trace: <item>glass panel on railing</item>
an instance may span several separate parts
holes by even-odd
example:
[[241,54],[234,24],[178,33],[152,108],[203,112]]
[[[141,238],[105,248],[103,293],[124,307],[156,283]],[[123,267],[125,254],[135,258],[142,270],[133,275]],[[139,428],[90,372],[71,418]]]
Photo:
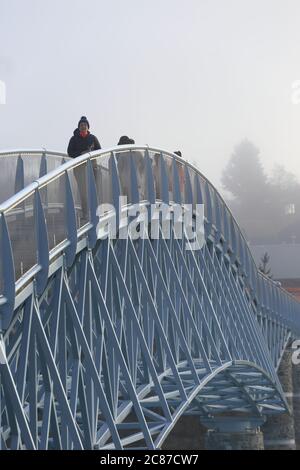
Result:
[[[40,177],[41,164],[43,153],[25,153],[5,154],[0,156],[0,163],[1,167],[0,178],[0,204],[8,199],[25,187]],[[63,162],[63,156],[46,155],[46,172],[48,173],[60,166]]]
[[34,181],[38,179],[40,175],[41,155],[42,154],[25,154],[22,156],[24,171],[24,187],[25,187],[30,184]]
[[173,158],[169,156],[165,155],[164,154],[164,159],[167,176],[168,182],[168,189],[169,201],[173,201]]
[[54,170],[60,166],[65,162],[69,160],[69,158],[67,157],[52,155],[50,155],[46,154],[47,169],[47,173],[49,173]]
[[149,152],[149,156],[152,162],[152,168],[154,183],[154,187],[156,195],[156,199],[162,199],[162,193],[161,172],[161,154],[156,152]]
[[0,164],[1,168],[0,175],[0,204],[7,200],[15,194],[15,185],[16,173],[17,167],[18,155],[2,155],[0,158]]
[[127,204],[133,203],[132,181],[131,178],[131,158],[135,168],[138,191],[140,200],[146,200],[146,178],[145,169],[144,152],[142,151],[134,150],[130,151],[126,150],[124,151],[119,151],[115,153],[117,163],[120,182],[121,195],[127,197]]
[[135,165],[137,178],[138,189],[140,201],[146,200],[147,196],[147,187],[146,189],[147,182],[146,177],[145,156],[145,152],[143,151],[134,150],[133,152],[132,150],[133,160]]
[[176,165],[178,176],[179,182],[179,186],[181,198],[181,203],[184,203],[185,201],[185,168],[184,164],[177,160],[176,161]]
[[234,221],[234,228],[235,234],[236,246],[236,250],[235,254],[239,261],[241,261],[241,236],[239,228],[235,220]]
[[224,237],[229,247],[230,243],[230,233],[229,212],[224,202],[222,202],[222,218],[224,230]]
[[[210,208],[210,202],[207,203],[206,180],[205,182],[204,178],[200,175],[197,175],[200,187],[201,197],[202,204],[204,205],[204,216],[208,223],[210,223],[210,211],[209,206]],[[206,231],[205,234],[207,236],[210,234]],[[205,224],[205,228],[207,229],[207,224]]]
[[205,184],[205,215],[209,224],[213,223],[213,204],[210,189],[209,184],[206,179]]
[[207,207],[206,209],[206,196],[205,185],[205,181],[201,175],[198,175],[198,179],[199,179],[201,193],[202,199],[203,205],[204,203],[204,212],[206,216]]
[[231,214],[230,216],[230,246],[232,251],[236,254],[237,248],[236,232],[235,229],[234,220]]
[[32,194],[25,199],[25,200],[9,210],[5,215],[8,227],[9,235],[11,243],[15,269],[16,281],[37,263],[37,253],[36,236],[34,214],[34,195]]
[[195,177],[196,173],[194,169],[190,167],[188,167],[188,170],[191,184],[193,200],[193,204],[195,205],[197,201],[196,200],[196,190]]
[[[0,256],[0,296],[3,295],[4,288],[3,275],[4,274],[3,269],[3,260]],[[3,250],[2,249],[2,238],[1,221],[1,215],[0,218],[0,250]],[[0,252],[1,254],[1,251]]]
[[88,163],[84,162],[79,165],[73,169],[69,171],[70,180],[74,199],[76,216],[77,226],[78,229],[86,225],[89,221],[88,193],[87,176],[87,164]]
[[228,247],[232,250],[232,224],[231,222],[232,216],[227,206],[228,205],[224,205],[224,220],[226,220],[226,225],[225,223],[226,230]]
[[210,196],[211,206],[211,212],[212,220],[211,220],[214,226],[216,226],[217,221],[216,210],[215,191],[213,187],[212,187],[210,183],[208,183],[208,187]]
[[221,235],[225,238],[225,230],[224,217],[224,213],[223,209],[224,203],[220,196],[216,193],[216,199],[218,210],[218,214],[220,226],[220,231]]
[[257,287],[257,270],[254,262],[251,256],[249,254],[250,262],[250,280],[251,286],[254,291],[256,291]]
[[131,152],[127,150],[128,151],[119,151],[115,153],[116,162],[117,164],[120,184],[120,188],[121,194],[124,198],[123,197],[124,204],[127,197],[127,204],[130,204],[132,202],[131,189]]
[[65,174],[62,174],[61,176],[50,182],[41,188],[40,189],[40,194],[44,211],[48,234],[49,250],[51,250],[67,238],[66,204],[65,197],[66,192],[65,185]]
[[[191,169],[190,174],[191,181],[192,185],[193,199],[193,203],[194,207],[197,203],[201,204],[201,198],[199,202],[197,199],[197,195],[198,179],[198,175],[195,171]],[[200,197],[201,195],[201,189],[200,191]]]
[[105,213],[106,211],[105,205],[112,205],[112,182],[110,166],[110,162],[111,154],[103,155],[92,160],[92,164],[94,175],[96,187],[98,205],[102,205],[102,209],[101,214]]

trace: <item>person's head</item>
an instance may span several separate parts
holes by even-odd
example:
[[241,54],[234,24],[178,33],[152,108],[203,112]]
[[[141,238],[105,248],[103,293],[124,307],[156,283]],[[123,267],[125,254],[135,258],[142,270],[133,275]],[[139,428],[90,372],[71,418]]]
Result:
[[88,121],[86,117],[84,116],[83,115],[79,121],[78,126],[80,132],[85,133],[87,132],[90,126]]
[[119,140],[118,145],[127,145],[134,144],[134,143],[133,139],[131,139],[127,136],[121,136]]

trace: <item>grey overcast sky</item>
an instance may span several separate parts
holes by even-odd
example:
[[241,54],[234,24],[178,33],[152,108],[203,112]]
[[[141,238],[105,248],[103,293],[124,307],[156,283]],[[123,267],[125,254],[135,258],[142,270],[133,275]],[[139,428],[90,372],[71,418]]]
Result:
[[292,84],[300,78],[300,0],[54,0],[0,0],[0,80],[6,83],[6,104],[0,104],[0,148],[44,147],[65,151],[69,139],[81,115],[87,115],[91,124],[91,131],[97,135],[103,148],[113,146],[122,134],[130,135],[139,143],[171,150],[181,149],[186,158],[197,163],[201,171],[218,186],[221,171],[237,143],[246,136],[260,148],[263,165],[268,172],[275,163],[280,163],[300,177],[300,104],[292,103]]

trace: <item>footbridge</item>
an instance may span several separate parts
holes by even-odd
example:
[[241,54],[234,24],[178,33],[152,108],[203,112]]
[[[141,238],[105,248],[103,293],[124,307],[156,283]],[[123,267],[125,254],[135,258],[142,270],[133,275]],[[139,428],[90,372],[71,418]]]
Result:
[[[258,272],[247,243],[235,219],[217,190],[193,165],[174,154],[150,147],[124,146],[91,153],[71,160],[64,154],[42,150],[20,150],[0,153],[0,449],[159,449],[183,414],[197,415],[203,423],[225,423],[229,415],[240,423],[263,423],[267,416],[288,412],[288,406],[277,372],[287,343],[300,335],[300,304],[277,284]],[[203,229],[192,241],[189,232],[195,228],[198,208],[204,206]],[[164,206],[169,208],[168,214],[159,210]]]

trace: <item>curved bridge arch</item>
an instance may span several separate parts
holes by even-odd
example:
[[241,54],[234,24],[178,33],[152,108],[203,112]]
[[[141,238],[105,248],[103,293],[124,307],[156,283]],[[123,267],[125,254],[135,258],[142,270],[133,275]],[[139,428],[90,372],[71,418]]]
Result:
[[[0,206],[0,315],[2,332],[0,346],[1,408],[1,448],[91,448],[159,447],[181,414],[186,411],[209,417],[235,410],[253,417],[284,412],[287,406],[276,372],[287,341],[300,330],[299,304],[272,281],[258,274],[248,247],[233,217],[219,194],[197,169],[175,155],[157,149],[129,146],[90,154],[66,163],[28,186]],[[186,231],[180,240],[176,235],[175,204],[192,204],[182,212],[194,211],[201,202],[205,207],[205,246],[194,251]],[[141,213],[136,226],[140,231],[148,227],[149,203],[159,206],[169,204],[170,236],[165,237],[161,215],[151,220],[151,226],[156,223],[156,237],[135,238],[123,223],[125,210],[137,205]],[[126,237],[114,236],[114,223],[120,224]],[[19,240],[20,229],[28,242],[27,253]],[[128,197],[128,206],[118,206],[119,196]],[[110,204],[115,208],[104,207],[99,204]],[[195,211],[189,226],[194,224]]]

